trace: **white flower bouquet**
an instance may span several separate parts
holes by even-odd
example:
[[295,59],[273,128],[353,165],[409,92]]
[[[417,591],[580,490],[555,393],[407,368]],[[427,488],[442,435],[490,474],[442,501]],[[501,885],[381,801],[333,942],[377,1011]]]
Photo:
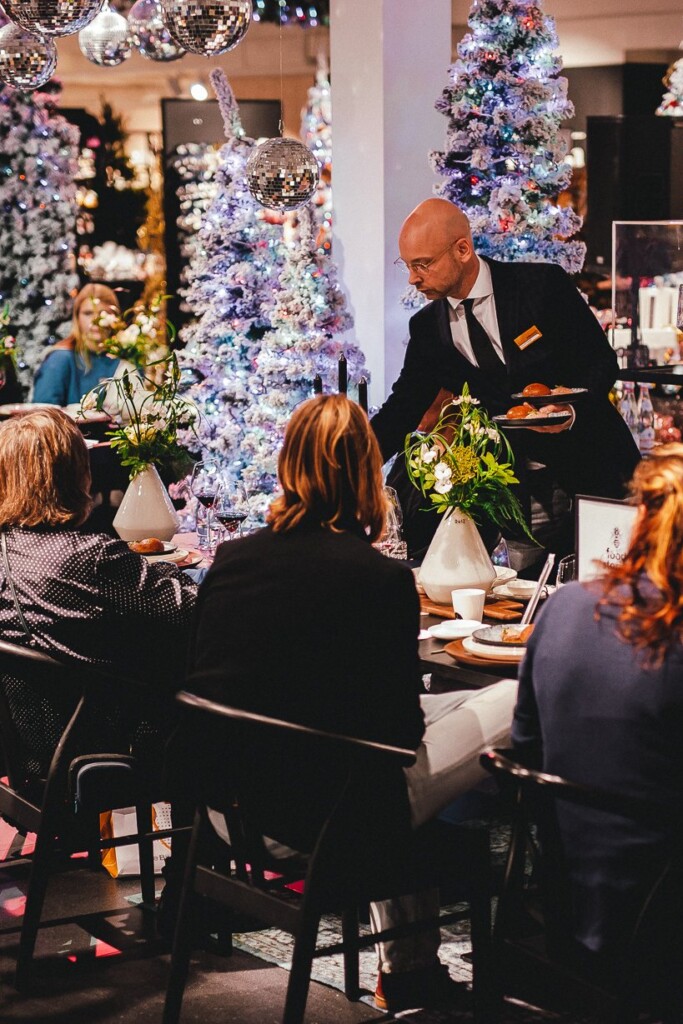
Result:
[[407,436],[405,444],[406,467],[411,482],[430,502],[430,507],[442,514],[455,507],[476,521],[481,512],[500,528],[515,522],[530,536],[518,498],[509,487],[519,482],[513,471],[513,455],[507,440],[498,430],[477,399],[470,395],[468,385],[464,384],[462,394],[445,405],[433,430],[429,433],[415,432]]

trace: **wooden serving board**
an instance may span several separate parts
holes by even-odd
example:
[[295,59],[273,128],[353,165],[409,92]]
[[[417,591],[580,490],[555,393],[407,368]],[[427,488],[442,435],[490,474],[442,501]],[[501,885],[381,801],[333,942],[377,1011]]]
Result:
[[[486,601],[484,609],[484,618],[490,619],[501,622],[512,622],[519,621],[522,616],[524,605],[517,601],[510,599],[498,599],[494,598]],[[455,614],[452,605],[442,605],[432,601],[425,595],[421,595],[420,599],[422,611],[432,615],[446,619],[455,619]]]
[[495,668],[500,669],[504,667],[507,671],[512,666],[517,666],[521,660],[521,656],[514,656],[503,658],[487,658],[483,656],[475,655],[464,649],[462,638],[451,642],[445,645],[444,650],[459,663],[481,668]]

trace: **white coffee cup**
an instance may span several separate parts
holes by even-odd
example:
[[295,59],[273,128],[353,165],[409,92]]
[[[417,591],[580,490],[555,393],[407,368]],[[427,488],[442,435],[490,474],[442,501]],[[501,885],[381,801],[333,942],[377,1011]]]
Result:
[[456,615],[464,619],[482,621],[484,606],[486,591],[482,589],[474,588],[464,588],[451,591],[453,607]]

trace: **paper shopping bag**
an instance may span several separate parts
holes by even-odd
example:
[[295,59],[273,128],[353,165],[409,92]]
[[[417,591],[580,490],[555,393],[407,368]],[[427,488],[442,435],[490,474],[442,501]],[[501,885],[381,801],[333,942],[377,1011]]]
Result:
[[[139,851],[137,843],[128,845],[102,849],[102,864],[112,877],[140,876]],[[100,833],[102,839],[117,838],[133,835],[137,832],[136,810],[132,807],[105,812],[100,815]],[[170,803],[160,802],[152,805],[152,831],[163,831],[171,828]],[[155,874],[160,874],[164,863],[171,851],[171,838],[167,838],[153,841],[153,858]]]

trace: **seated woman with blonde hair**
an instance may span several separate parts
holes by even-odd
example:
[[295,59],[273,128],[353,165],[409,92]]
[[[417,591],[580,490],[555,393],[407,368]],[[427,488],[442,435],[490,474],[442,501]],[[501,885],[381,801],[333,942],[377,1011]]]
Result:
[[[277,466],[281,492],[270,508],[267,527],[245,538],[222,544],[201,588],[191,650],[188,689],[215,700],[317,728],[415,749],[418,760],[404,774],[413,827],[424,823],[483,778],[477,755],[488,745],[508,738],[517,682],[509,679],[482,690],[423,695],[418,650],[420,607],[412,571],[405,563],[384,556],[371,545],[383,535],[387,513],[379,448],[365,412],[343,395],[325,395],[303,402],[290,418]],[[459,996],[438,959],[439,929],[431,929],[412,939],[383,943],[379,951],[381,973],[376,1005],[394,1012]],[[271,781],[281,805],[291,807],[290,823],[308,817],[334,800],[334,769],[322,774],[316,764],[298,764]],[[380,931],[407,917],[432,919],[438,911],[438,895],[432,892],[372,906],[373,930]],[[380,828],[392,809],[377,807],[376,825]]]
[[[513,726],[513,743],[518,756],[531,766],[578,783],[679,808],[683,805],[683,484],[683,444],[670,444],[657,449],[637,466],[631,484],[632,500],[639,510],[622,564],[603,566],[603,573],[596,581],[570,583],[551,596],[539,616],[520,670],[519,695]],[[639,904],[640,886],[670,858],[675,841],[668,827],[638,825],[627,818],[559,802],[557,816],[572,889],[573,929],[581,955],[599,961],[621,951]]]
[[[72,419],[59,409],[45,409],[7,420],[0,427],[0,638],[16,645],[29,645],[62,661],[91,665],[141,684],[137,704],[140,721],[150,722],[159,741],[171,714],[173,695],[181,683],[197,585],[172,563],[149,563],[120,540],[79,530],[91,510],[89,458],[83,437]],[[8,697],[22,708],[26,735],[22,737],[35,774],[44,771],[59,735],[62,714],[15,685]],[[161,760],[161,741],[156,753]]]
[[80,403],[82,397],[103,380],[114,376],[129,365],[103,351],[104,328],[98,325],[98,320],[102,313],[120,313],[119,301],[114,291],[105,285],[91,283],[82,288],[74,301],[72,334],[48,349],[36,373],[34,384],[33,401],[65,406]]

